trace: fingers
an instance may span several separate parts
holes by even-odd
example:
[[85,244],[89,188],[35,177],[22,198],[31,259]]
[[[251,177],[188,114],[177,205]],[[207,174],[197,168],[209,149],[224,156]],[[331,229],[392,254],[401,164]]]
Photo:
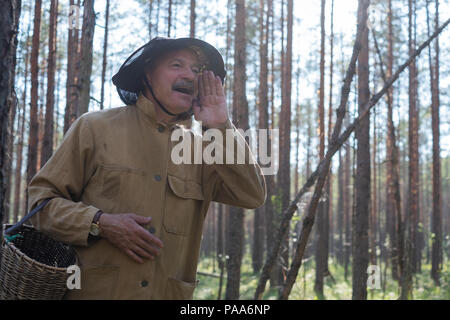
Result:
[[222,82],[219,76],[215,76],[215,84],[216,94],[219,96],[224,96],[224,91],[223,87]]
[[210,75],[211,71],[206,70],[202,75],[203,84],[205,96],[211,95],[212,93],[212,89],[210,83]]
[[105,215],[104,216],[109,219],[103,219],[102,227],[103,235],[106,239],[125,253],[133,260],[138,263],[144,263],[144,259],[153,259],[160,254],[160,249],[163,248],[163,244],[160,239],[145,229],[142,225],[147,225],[152,221],[151,217],[145,217],[130,213],[127,214]]
[[222,96],[224,95],[223,90],[222,83],[219,76],[215,76],[213,71],[206,70],[198,77],[199,87],[199,96],[202,97],[209,95],[215,95]]
[[138,263],[143,264],[144,262],[139,256],[134,253],[131,249],[125,248],[124,250],[127,255],[133,260]]
[[143,225],[149,224],[150,223],[152,219],[151,217],[147,217],[134,214],[130,214],[130,217],[135,220],[138,224]]

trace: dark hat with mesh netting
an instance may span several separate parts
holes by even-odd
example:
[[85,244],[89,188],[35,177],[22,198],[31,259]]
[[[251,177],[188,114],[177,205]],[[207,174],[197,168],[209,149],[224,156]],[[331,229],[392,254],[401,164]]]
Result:
[[135,104],[138,96],[143,87],[143,77],[145,73],[145,67],[166,52],[188,48],[195,51],[199,55],[203,61],[205,69],[211,70],[220,77],[223,84],[226,73],[222,56],[216,48],[204,41],[194,38],[180,38],[176,39],[156,37],[138,49],[126,60],[112,79],[113,84],[117,87],[118,94],[123,102],[128,105]]

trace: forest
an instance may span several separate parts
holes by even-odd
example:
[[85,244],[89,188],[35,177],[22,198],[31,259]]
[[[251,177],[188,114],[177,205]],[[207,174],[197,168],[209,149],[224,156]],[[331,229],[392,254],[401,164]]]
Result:
[[251,210],[212,202],[204,224],[194,299],[369,300],[445,300],[450,299],[450,30],[450,2],[446,0],[333,0],[298,1],[290,0],[130,0],[124,1],[96,0],[0,0],[0,7],[0,209],[0,220],[5,224],[14,224],[28,212],[27,185],[53,154],[73,122],[84,113],[123,106],[111,78],[130,54],[154,37],[193,37],[207,41],[219,50],[225,62],[225,91],[230,118],[237,128],[277,129],[280,137],[270,152],[276,152],[278,172],[265,175],[267,196],[264,206]]

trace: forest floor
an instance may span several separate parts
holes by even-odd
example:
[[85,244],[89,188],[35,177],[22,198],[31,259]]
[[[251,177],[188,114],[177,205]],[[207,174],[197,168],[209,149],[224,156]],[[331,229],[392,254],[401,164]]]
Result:
[[[441,275],[441,287],[436,287],[430,276],[431,264],[422,263],[422,271],[414,276],[414,282],[413,299],[418,300],[450,300],[450,260],[446,258]],[[199,282],[194,294],[194,300],[215,300],[218,298],[219,286],[219,277],[210,276],[212,274],[218,276],[220,273],[215,257],[204,257],[200,259],[198,270],[201,274],[198,274],[197,278]],[[330,258],[329,263],[329,267],[332,277],[325,277],[324,290],[325,298],[331,300],[347,300],[351,299],[352,293],[351,266],[349,265],[347,279],[345,279],[345,268]],[[302,266],[289,298],[293,300],[316,300],[317,298],[314,292],[314,282],[315,276],[314,259],[310,259],[302,265]],[[398,299],[400,293],[398,283],[392,279],[389,269],[385,278],[385,270],[384,265],[381,268],[382,278],[379,289],[368,289],[368,300],[393,300]],[[244,258],[241,270],[241,276],[240,299],[253,299],[254,294],[259,278],[260,273],[256,274],[252,271],[250,256],[247,254]],[[277,299],[277,290],[273,289],[265,291],[263,299]],[[225,270],[222,289],[222,300],[225,294],[226,284],[226,272]],[[201,273],[206,273],[210,275],[204,275]],[[387,282],[383,280],[387,278]]]

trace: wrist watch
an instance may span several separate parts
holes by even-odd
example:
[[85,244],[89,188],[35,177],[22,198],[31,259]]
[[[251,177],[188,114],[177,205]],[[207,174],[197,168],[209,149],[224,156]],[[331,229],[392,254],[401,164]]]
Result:
[[100,217],[103,213],[103,211],[99,210],[95,215],[92,221],[90,228],[89,234],[93,236],[98,237],[100,234],[100,228],[99,221]]

